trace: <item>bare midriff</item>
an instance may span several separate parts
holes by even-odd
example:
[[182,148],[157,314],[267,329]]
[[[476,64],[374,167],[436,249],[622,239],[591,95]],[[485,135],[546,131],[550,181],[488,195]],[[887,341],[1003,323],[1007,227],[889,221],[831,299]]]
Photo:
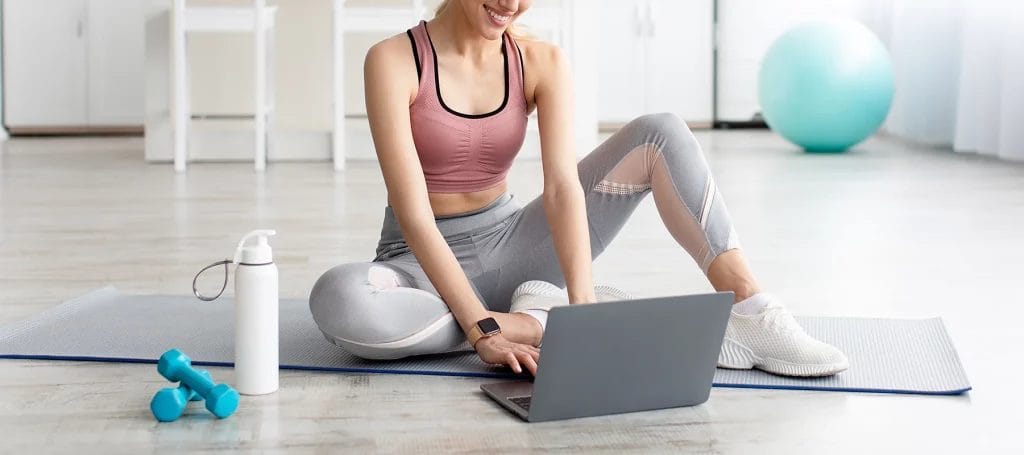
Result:
[[484,207],[494,201],[507,191],[507,183],[503,182],[496,186],[485,190],[463,193],[428,193],[431,206],[435,217],[455,215],[470,212]]

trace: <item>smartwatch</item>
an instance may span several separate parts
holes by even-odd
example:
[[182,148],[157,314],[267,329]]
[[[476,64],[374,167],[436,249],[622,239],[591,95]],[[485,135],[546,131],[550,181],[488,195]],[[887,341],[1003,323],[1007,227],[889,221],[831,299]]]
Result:
[[475,347],[476,344],[480,339],[497,335],[501,333],[501,329],[496,320],[492,317],[488,317],[477,322],[467,334],[467,338],[471,346]]

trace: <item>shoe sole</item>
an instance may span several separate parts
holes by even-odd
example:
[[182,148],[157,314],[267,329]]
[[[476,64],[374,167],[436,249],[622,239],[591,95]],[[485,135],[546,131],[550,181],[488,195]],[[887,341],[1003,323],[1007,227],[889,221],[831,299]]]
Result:
[[775,359],[758,357],[748,348],[733,340],[725,337],[718,362],[718,367],[729,369],[751,369],[756,368],[774,374],[799,377],[811,377],[830,376],[848,369],[848,362],[844,362],[828,364],[795,364]]
[[615,301],[624,301],[633,299],[632,295],[620,289],[611,286],[603,285],[597,285],[595,288],[595,296],[598,302]]

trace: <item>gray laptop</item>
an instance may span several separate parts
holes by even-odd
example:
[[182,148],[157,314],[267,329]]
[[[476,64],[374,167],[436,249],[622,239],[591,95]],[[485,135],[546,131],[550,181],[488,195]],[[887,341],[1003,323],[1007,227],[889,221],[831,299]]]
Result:
[[525,420],[535,422],[694,405],[705,402],[708,398],[733,298],[732,292],[657,298],[557,307],[550,312],[535,380],[485,384],[480,387],[487,395]]

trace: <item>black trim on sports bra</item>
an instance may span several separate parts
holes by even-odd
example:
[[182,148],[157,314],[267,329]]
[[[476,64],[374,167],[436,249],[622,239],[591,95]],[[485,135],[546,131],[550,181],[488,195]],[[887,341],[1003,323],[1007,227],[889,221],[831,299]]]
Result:
[[410,29],[406,31],[411,43],[412,50],[417,70],[418,80],[422,79],[422,72],[420,60],[415,39]]
[[528,110],[529,108],[529,102],[527,98],[526,92],[525,73],[525,63],[521,49],[516,41],[510,36],[509,38],[515,46],[519,56],[519,64],[521,71],[521,80],[520,82],[522,86],[523,99]]
[[492,112],[481,114],[466,114],[458,112],[448,106],[442,98],[439,79],[438,62],[437,54],[425,22],[423,20],[423,27],[431,48],[433,58],[433,62],[436,94],[439,102],[446,111],[454,115],[465,118],[474,119],[486,118],[497,114],[504,110],[508,102],[510,89],[509,86],[509,65],[507,47],[503,34],[502,45],[502,53],[504,64],[504,95],[503,100],[500,106]]

